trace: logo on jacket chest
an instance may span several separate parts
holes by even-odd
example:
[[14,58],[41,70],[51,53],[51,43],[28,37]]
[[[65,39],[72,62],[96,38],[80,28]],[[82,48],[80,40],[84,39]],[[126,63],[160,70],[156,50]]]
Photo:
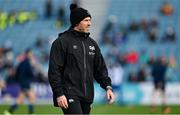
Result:
[[77,49],[77,45],[73,45],[73,49]]
[[[88,50],[88,54],[93,56],[94,54],[95,56],[95,46],[89,46]],[[76,50],[78,49],[78,46],[77,45],[73,45],[73,49]]]
[[89,46],[89,55],[95,55],[95,46]]

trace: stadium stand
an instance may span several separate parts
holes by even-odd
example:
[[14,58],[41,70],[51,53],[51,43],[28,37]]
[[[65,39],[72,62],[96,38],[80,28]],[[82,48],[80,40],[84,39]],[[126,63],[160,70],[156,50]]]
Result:
[[[124,42],[120,41],[115,41],[116,47],[118,49],[121,51],[125,51],[127,52],[133,50],[131,49],[136,50],[139,54],[143,51],[147,53],[148,55],[152,54],[156,56],[154,57],[160,57],[158,56],[165,55],[168,59],[170,56],[174,56],[176,61],[177,66],[174,69],[175,74],[176,78],[173,79],[176,80],[180,80],[178,76],[180,75],[178,71],[179,67],[178,68],[179,63],[180,63],[178,50],[179,46],[179,32],[178,34],[179,27],[178,25],[180,17],[179,13],[179,5],[178,7],[179,1],[177,0],[173,0],[169,1],[172,6],[174,10],[173,14],[169,16],[165,16],[160,13],[160,9],[162,5],[165,2],[162,0],[157,1],[155,0],[145,0],[147,1],[139,0],[111,0],[106,18],[107,22],[111,19],[107,18],[110,17],[114,16],[116,21],[114,23],[113,29],[109,30],[112,32],[107,32],[107,36],[108,36],[111,42],[109,43],[114,45],[114,40],[118,39],[115,37],[118,32],[124,33],[122,32],[127,31],[126,39],[128,39]],[[155,42],[153,42],[149,41],[148,36],[148,31],[147,30],[143,30],[141,26],[141,22],[143,19],[145,20],[147,25],[145,26],[152,24],[150,25],[152,26],[147,29],[153,28],[153,23],[156,24],[156,28],[155,33],[157,30],[157,37],[155,38]],[[165,35],[165,31],[169,26],[173,28],[175,28],[174,29],[176,33],[176,37],[174,42],[169,41],[165,42],[162,40]],[[130,70],[137,66],[139,69],[140,65],[145,64],[140,61],[136,64],[132,65],[130,63]],[[107,53],[111,52],[112,49],[104,47],[108,47],[109,42],[106,42],[106,43],[102,45],[102,49],[108,49]],[[133,24],[137,24],[132,26],[136,26],[136,30],[132,30],[130,27],[132,23]],[[129,73],[128,70],[129,67],[124,67],[125,71],[125,73]],[[122,26],[126,27],[125,28],[124,31],[121,30]],[[102,35],[102,37],[101,41],[103,41],[104,37],[104,35]],[[154,23],[153,20],[157,21]],[[105,57],[107,54],[104,53]],[[123,39],[123,37],[118,38]],[[125,78],[127,79],[128,75]]]
[[[107,9],[102,11],[106,11],[105,16],[101,15],[97,18],[101,18],[97,21],[105,22],[104,27],[109,23],[106,29],[98,30],[97,31],[102,31],[102,35],[98,36],[101,49],[104,56],[108,65],[115,64],[120,64],[124,71],[123,79],[123,83],[136,82],[140,82],[135,74],[137,74],[141,67],[145,65],[147,74],[148,74],[143,82],[148,82],[153,80],[149,76],[150,72],[150,68],[147,63],[150,59],[154,57],[156,58],[162,55],[166,56],[171,63],[170,68],[167,74],[170,76],[169,82],[178,83],[180,82],[180,73],[179,69],[180,61],[180,55],[179,51],[180,47],[180,43],[178,30],[180,29],[180,13],[179,15],[180,10],[179,3],[180,5],[180,0],[170,0],[170,3],[174,9],[172,15],[167,16],[160,13],[160,9],[165,0],[109,0]],[[68,22],[63,25],[57,21],[57,12],[60,6],[60,5],[64,5],[65,10],[65,14],[66,20],[68,20],[69,12],[69,4],[72,2],[69,0],[52,0],[53,9],[52,10],[52,15],[49,19],[45,17],[45,8],[46,0],[0,0],[0,76],[0,80],[5,78],[7,74],[7,68],[4,66],[7,61],[5,58],[9,56],[9,51],[4,51],[11,47],[14,55],[14,59],[13,60],[16,66],[21,55],[27,48],[31,47],[39,63],[42,67],[39,68],[39,71],[44,74],[39,76],[45,76],[45,78],[36,79],[39,83],[39,81],[47,83],[48,56],[51,42],[56,38],[58,33],[63,31],[68,28],[69,24]],[[3,27],[4,26],[2,22],[2,13],[6,13],[7,16],[13,11],[17,13],[24,11],[27,13],[33,13],[34,18],[29,20],[22,24],[18,23],[13,24],[13,26],[7,25],[8,26],[4,29],[1,28],[1,23]],[[41,98],[43,94],[46,96],[51,98],[50,94],[51,90],[45,85],[38,84],[33,87]],[[163,38],[168,27],[172,27],[175,32],[175,41],[162,41]],[[98,4],[92,5],[93,11],[98,16]],[[149,34],[155,34],[155,40],[150,41]],[[97,101],[103,99],[100,97],[96,97]],[[129,79],[129,76],[133,76],[133,79]],[[41,89],[47,89],[47,93],[43,90]],[[47,101],[45,97],[43,102]],[[5,59],[5,63],[1,61]],[[92,26],[97,26],[96,23]],[[90,4],[86,4],[87,7]],[[102,95],[100,91],[99,95]],[[94,29],[95,32],[97,28]]]

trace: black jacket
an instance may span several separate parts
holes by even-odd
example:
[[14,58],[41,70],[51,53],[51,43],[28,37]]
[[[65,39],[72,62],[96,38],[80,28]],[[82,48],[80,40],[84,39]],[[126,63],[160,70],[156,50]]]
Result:
[[109,77],[108,76],[107,68],[104,61],[99,48],[97,44],[94,40],[90,38],[88,33],[81,33],[76,31],[72,29],[70,29],[59,35],[59,37],[53,42],[50,53],[49,66],[48,76],[49,80],[53,93],[54,105],[57,106],[57,103],[56,98],[62,95],[71,96],[73,96],[81,100],[88,102],[92,102],[94,97],[94,89],[93,84],[94,78],[99,83],[102,88],[106,89],[107,86],[111,86],[111,81]]
[[22,61],[18,66],[16,72],[16,76],[15,74],[16,78],[16,79],[18,83],[21,87],[22,88],[28,88],[29,89],[32,82],[34,78],[33,69],[33,68],[30,62],[30,59],[26,58],[24,58],[26,59]]

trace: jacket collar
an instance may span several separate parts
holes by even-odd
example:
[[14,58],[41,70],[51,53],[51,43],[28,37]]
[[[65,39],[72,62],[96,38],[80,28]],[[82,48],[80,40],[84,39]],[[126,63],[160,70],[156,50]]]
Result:
[[77,31],[72,28],[70,28],[69,31],[71,31],[76,37],[85,38],[87,39],[89,37],[90,33],[89,32],[87,33]]

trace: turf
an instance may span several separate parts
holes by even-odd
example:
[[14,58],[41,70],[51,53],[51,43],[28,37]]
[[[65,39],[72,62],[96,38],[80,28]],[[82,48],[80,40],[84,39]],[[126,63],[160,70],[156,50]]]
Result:
[[[159,106],[157,107],[156,111],[152,112],[150,111],[150,107],[148,106],[141,106],[137,105],[131,106],[127,106],[111,105],[93,105],[92,107],[91,114],[160,114],[162,113],[161,108],[163,107]],[[53,107],[52,105],[36,105],[35,108],[35,114],[62,114],[62,113],[61,109]],[[22,105],[18,107],[18,109],[13,113],[18,114],[27,114],[28,109],[27,106],[23,105]],[[180,105],[172,105],[170,106],[171,110],[171,114],[180,114]],[[0,105],[0,114],[3,114],[3,111],[7,109],[8,107],[8,105]]]

